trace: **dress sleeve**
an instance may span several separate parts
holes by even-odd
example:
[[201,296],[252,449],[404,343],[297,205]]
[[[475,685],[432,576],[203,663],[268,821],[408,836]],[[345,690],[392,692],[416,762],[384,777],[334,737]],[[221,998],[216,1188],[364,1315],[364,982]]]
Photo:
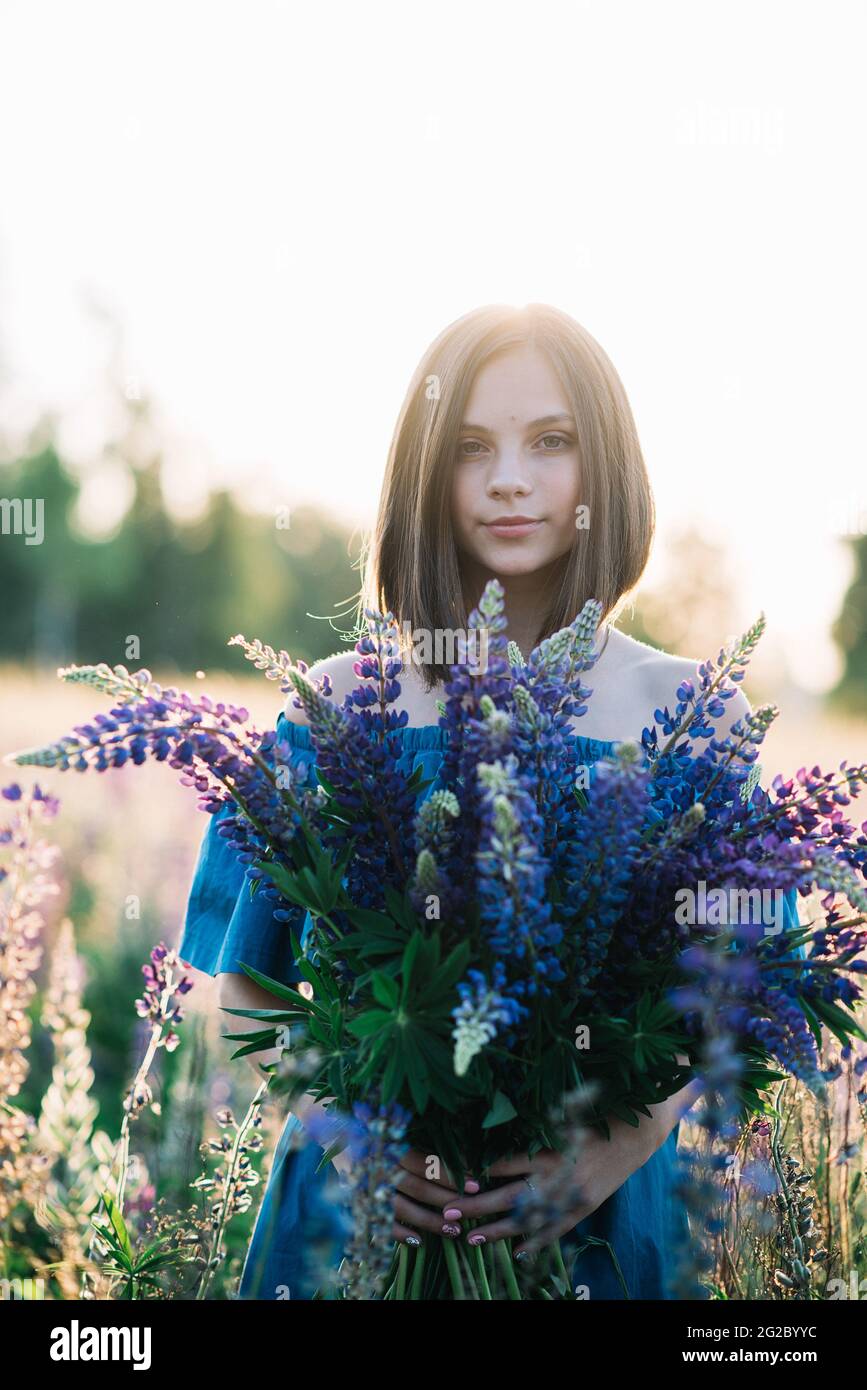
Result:
[[[783,916],[782,931],[786,940],[790,932],[797,930],[801,924],[798,906],[799,896],[797,888],[791,888],[783,892]],[[784,953],[784,959],[806,959],[807,954],[805,945],[800,945],[794,950],[790,950]],[[759,785],[761,790],[768,794],[767,789],[761,781]]]
[[[797,929],[800,925],[800,920],[798,908],[799,894],[797,890],[793,888],[785,891],[783,896],[784,916],[783,932],[787,933]],[[786,952],[786,958],[799,958],[805,961],[807,954],[805,945],[799,945],[795,951]]]
[[[239,862],[225,838],[217,834],[218,826],[232,808],[228,804],[208,817],[209,823],[204,832],[188,898],[179,956],[192,966],[214,976],[221,973],[243,973],[242,963],[284,983],[295,983],[302,978],[295,965],[290,942],[290,930],[300,938],[305,920],[304,910],[285,903],[281,906],[294,914],[291,921],[276,920],[272,914],[277,904],[258,891],[251,897],[252,880],[247,878],[245,865]],[[290,745],[292,762],[306,770],[307,784],[315,787],[315,753],[306,727],[291,724],[281,711],[276,725],[278,737]]]

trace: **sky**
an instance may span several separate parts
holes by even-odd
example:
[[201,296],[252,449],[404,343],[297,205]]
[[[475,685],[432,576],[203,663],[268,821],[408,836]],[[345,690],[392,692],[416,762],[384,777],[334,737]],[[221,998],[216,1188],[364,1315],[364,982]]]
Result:
[[3,1],[0,17],[0,435],[15,440],[47,409],[57,412],[64,455],[92,479],[88,497],[98,524],[125,506],[123,480],[104,453],[119,422],[104,382],[113,362],[129,395],[153,399],[166,440],[169,501],[182,515],[196,512],[210,487],[231,485],[249,507],[326,506],[355,528],[372,524],[393,424],[417,360],[445,325],[479,304],[550,302],[574,316],[604,345],[630,396],[656,498],[659,530],[647,581],[665,565],[666,540],[689,524],[723,546],[739,586],[740,631],[762,610],[796,680],[821,691],[839,672],[829,629],[853,569],[844,537],[867,529],[862,395],[865,370],[862,165],[867,97],[863,80],[864,4],[597,2],[330,3],[59,3]]

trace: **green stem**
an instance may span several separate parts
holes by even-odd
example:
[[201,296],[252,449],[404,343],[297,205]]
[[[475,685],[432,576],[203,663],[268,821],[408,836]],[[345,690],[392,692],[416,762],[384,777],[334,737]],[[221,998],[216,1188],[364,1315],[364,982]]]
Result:
[[494,1254],[494,1247],[492,1243],[486,1243],[482,1248],[487,1278],[491,1288],[493,1301],[498,1301],[499,1289],[499,1280],[497,1266]]
[[481,1290],[481,1297],[483,1301],[492,1301],[492,1295],[487,1276],[483,1248],[481,1245],[475,1245],[473,1248],[473,1257],[475,1261],[477,1270],[478,1283]]
[[443,1252],[455,1301],[467,1301],[462,1280],[459,1263],[453,1240],[448,1237],[442,1239]]
[[623,1290],[625,1300],[631,1299],[628,1287],[616,1254],[610,1242],[598,1237],[587,1236],[583,1240],[582,1244],[576,1247],[574,1254],[578,1257],[591,1247],[601,1247],[607,1250],[613,1264],[616,1275]]
[[405,1300],[408,1248],[405,1244],[401,1244],[399,1248],[395,1298],[402,1301]]
[[516,1278],[512,1260],[510,1240],[505,1239],[496,1241],[495,1246],[496,1255],[503,1275],[510,1300],[515,1301],[522,1301]]
[[421,1245],[416,1248],[412,1279],[410,1291],[410,1300],[420,1301],[422,1296],[422,1279],[426,1255],[426,1246],[423,1240]]
[[257,1116],[270,1082],[270,1077],[262,1081],[249,1105],[241,1124],[237,1126],[234,1140],[227,1162],[223,1183],[223,1193],[212,1239],[210,1255],[196,1294],[196,1301],[204,1300],[218,1262],[224,1258],[223,1237],[229,1215],[230,1205],[237,1191],[239,1167],[239,1160],[247,1134]]
[[465,1277],[468,1284],[473,1301],[480,1301],[480,1295],[476,1281],[474,1277],[470,1260],[471,1248],[469,1249],[462,1243],[457,1245],[458,1253]]

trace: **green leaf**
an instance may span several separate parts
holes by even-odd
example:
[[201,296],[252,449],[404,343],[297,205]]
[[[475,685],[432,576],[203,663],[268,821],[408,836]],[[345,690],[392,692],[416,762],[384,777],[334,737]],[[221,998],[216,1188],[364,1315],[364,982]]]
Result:
[[844,1044],[850,1041],[853,1036],[863,1040],[867,1037],[854,1018],[837,1005],[818,996],[814,996],[811,1000],[814,1011],[837,1037]]
[[[262,1050],[263,1048],[263,1043],[257,1040],[247,1044],[235,1050],[231,1055],[231,1060],[243,1057]],[[272,1038],[269,1045],[276,1046],[276,1033]]]
[[402,962],[402,973],[403,981],[401,995],[401,1002],[405,1004],[412,985],[412,974],[414,964],[423,940],[421,934],[416,931],[411,938],[404,951]]
[[349,1031],[359,1038],[368,1037],[393,1023],[393,1015],[383,1010],[369,1010],[346,1023]]
[[400,991],[396,982],[381,972],[375,972],[371,979],[372,988],[375,999],[385,1008],[392,1010],[396,1009],[400,1000]]
[[501,1091],[496,1091],[491,1107],[482,1122],[482,1128],[492,1128],[507,1122],[516,1117],[517,1111],[507,1096]]
[[120,1248],[132,1265],[134,1258],[131,1244],[128,1232],[120,1210],[109,1192],[105,1189],[101,1195],[107,1211],[110,1222]]
[[405,1068],[402,1048],[394,1047],[391,1051],[382,1081],[382,1103],[387,1105],[396,1099],[399,1093],[405,1077]]
[[394,920],[409,932],[414,932],[417,928],[415,911],[406,900],[405,895],[400,894],[391,884],[385,884],[385,897],[388,911]]

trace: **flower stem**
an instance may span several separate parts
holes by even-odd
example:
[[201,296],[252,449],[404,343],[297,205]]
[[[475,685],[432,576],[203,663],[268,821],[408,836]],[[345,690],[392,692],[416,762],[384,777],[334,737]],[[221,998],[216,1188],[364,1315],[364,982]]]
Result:
[[453,1240],[448,1237],[442,1239],[443,1252],[455,1301],[467,1301],[462,1280],[459,1263]]
[[410,1292],[410,1300],[421,1301],[422,1279],[426,1255],[426,1246],[423,1240],[421,1245],[416,1248]]
[[483,1247],[480,1245],[473,1246],[473,1257],[476,1264],[479,1287],[480,1287],[482,1300],[487,1301],[492,1301],[492,1295],[487,1276],[483,1251]]
[[408,1247],[401,1242],[398,1254],[398,1262],[395,1297],[399,1300],[403,1301],[406,1296],[406,1280]]
[[552,1247],[555,1267],[562,1278],[568,1291],[570,1284],[569,1275],[566,1268],[559,1239],[554,1242]]
[[504,1239],[496,1242],[494,1247],[506,1285],[510,1301],[522,1301],[513,1266],[510,1241]]
[[268,1077],[262,1081],[250,1103],[241,1124],[237,1126],[235,1136],[228,1160],[222,1197],[216,1218],[210,1253],[196,1296],[196,1301],[204,1301],[214,1273],[223,1257],[223,1238],[229,1214],[229,1208],[235,1194],[240,1157],[247,1134],[255,1120],[272,1078]]

